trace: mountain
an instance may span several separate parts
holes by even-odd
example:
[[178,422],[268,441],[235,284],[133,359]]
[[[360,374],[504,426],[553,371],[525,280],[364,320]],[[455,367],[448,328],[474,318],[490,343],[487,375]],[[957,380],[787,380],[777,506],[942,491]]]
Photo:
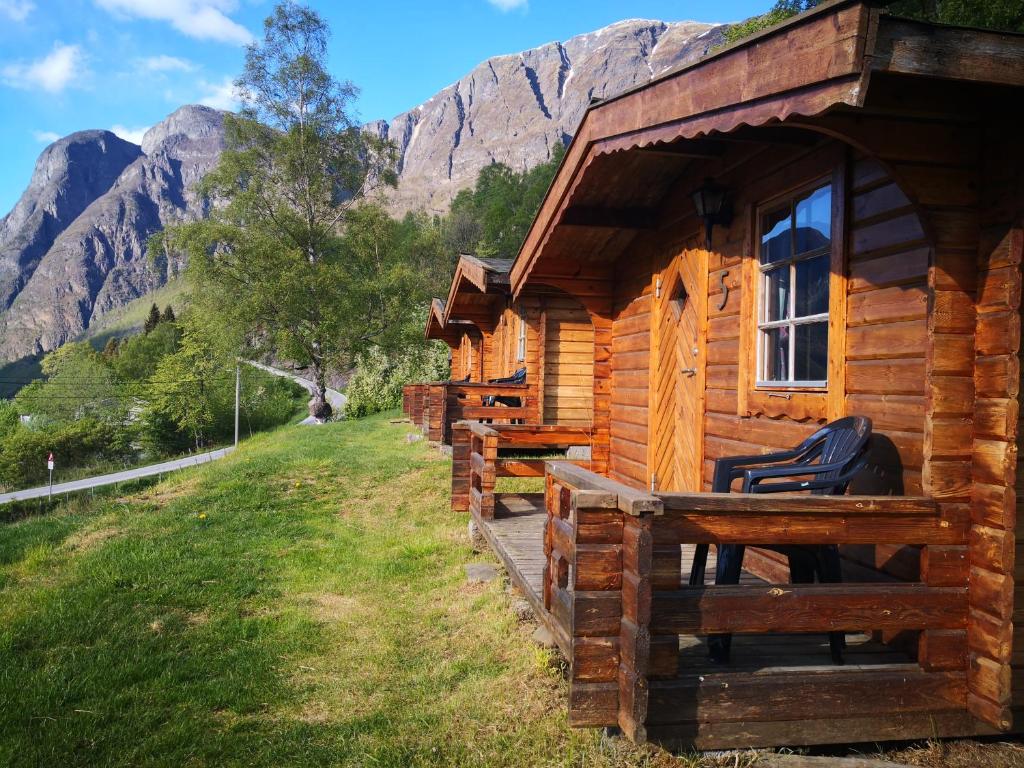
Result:
[[502,162],[519,171],[549,159],[555,143],[568,143],[592,98],[606,98],[643,83],[670,70],[696,60],[722,41],[721,26],[690,22],[627,20],[561,43],[556,41],[529,51],[490,58],[421,105],[390,120],[373,122],[367,127],[396,144],[399,151],[399,188],[390,194],[390,207],[396,214],[421,207],[431,212],[444,212],[458,191],[473,184],[480,169],[492,162]]
[[204,205],[192,188],[216,164],[223,147],[223,113],[206,107],[184,106],[145,133],[141,148],[102,130],[74,134],[48,147],[40,157],[28,189],[0,226],[0,308],[0,359],[12,360],[54,349],[79,334],[104,313],[160,286],[165,276],[150,266],[146,257],[146,238],[169,222],[205,215]]
[[[207,213],[193,190],[196,182],[215,165],[224,146],[222,112],[201,106],[185,106],[150,129],[139,147],[105,131],[83,131],[58,140],[41,153],[27,189],[11,212],[0,221],[0,362],[38,355],[75,338],[106,313],[162,285],[167,276],[147,263],[145,248],[147,237],[167,224]],[[388,121],[370,122],[365,128],[394,141],[399,151],[399,187],[388,195],[388,207],[397,215],[416,208],[443,213],[457,192],[473,184],[481,168],[498,161],[520,170],[549,159],[556,144],[568,142],[593,98],[607,98],[703,56],[722,40],[721,27],[691,22],[629,20],[562,42],[554,42],[525,52],[491,58],[423,104]],[[170,264],[171,273],[182,265]]]

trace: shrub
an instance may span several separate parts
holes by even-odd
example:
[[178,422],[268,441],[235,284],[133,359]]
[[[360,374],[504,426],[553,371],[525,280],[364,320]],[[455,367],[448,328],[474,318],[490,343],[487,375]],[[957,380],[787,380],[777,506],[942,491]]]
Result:
[[73,422],[51,426],[45,431],[37,431],[20,425],[0,440],[0,483],[9,487],[20,488],[42,483],[47,479],[46,457],[52,451],[57,461],[64,467],[80,467],[100,461],[127,460],[133,458],[129,432],[93,418],[86,418]]
[[358,418],[401,406],[402,388],[405,384],[425,381],[435,381],[448,378],[447,347],[440,343],[423,346],[414,346],[390,357],[375,346],[367,353],[359,357],[346,389],[347,402],[345,413],[348,418]]

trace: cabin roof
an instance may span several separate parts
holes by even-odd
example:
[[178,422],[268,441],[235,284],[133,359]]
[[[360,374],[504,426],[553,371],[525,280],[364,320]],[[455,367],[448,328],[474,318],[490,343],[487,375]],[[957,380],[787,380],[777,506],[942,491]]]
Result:
[[[795,136],[787,121],[816,117],[829,110],[862,108],[873,74],[880,73],[1024,87],[1024,35],[916,22],[889,15],[874,3],[861,0],[833,0],[637,87],[592,105],[585,113],[511,269],[511,289],[517,295],[543,259],[556,271],[560,265],[619,254],[637,230],[651,227],[650,212],[663,202],[672,184],[680,177],[680,165],[665,159],[708,161],[721,154],[720,140],[762,140],[775,132]],[[541,277],[553,270],[540,269]]]
[[476,323],[486,322],[494,302],[499,297],[505,297],[510,291],[510,273],[513,263],[511,259],[483,259],[471,254],[460,254],[452,280],[447,300],[444,306],[443,316],[446,322],[456,318],[466,319]]
[[451,345],[457,344],[462,335],[468,331],[472,331],[473,327],[471,323],[460,320],[454,320],[446,321],[444,317],[446,303],[444,299],[435,297],[432,298],[425,329],[425,338],[445,341]]

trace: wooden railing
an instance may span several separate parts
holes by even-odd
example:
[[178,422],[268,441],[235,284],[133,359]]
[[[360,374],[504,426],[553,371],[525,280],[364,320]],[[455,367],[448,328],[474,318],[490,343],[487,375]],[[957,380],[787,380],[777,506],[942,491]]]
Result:
[[411,384],[403,387],[403,411],[416,426],[422,428],[423,416],[423,411],[427,387],[429,385],[423,384]]
[[[452,438],[451,427],[453,423],[463,420],[484,421],[497,424],[538,420],[536,393],[534,388],[527,384],[497,384],[473,382],[458,383],[448,382],[434,382],[422,385],[422,413],[418,419],[413,417],[429,440],[449,444]],[[517,407],[510,407],[499,403],[491,406],[483,405],[488,397],[500,397],[519,398],[522,404]]]
[[[856,740],[858,733],[876,734],[886,718],[915,723],[927,734],[931,718],[966,717],[967,611],[966,509],[924,498],[884,497],[658,493],[650,496],[566,462],[547,462],[544,603],[571,647],[570,723],[583,726],[618,726],[634,740],[684,738],[697,745],[711,723],[743,723],[736,746],[763,743],[801,743],[800,721],[836,717],[838,740]],[[681,546],[700,544],[923,544],[921,582],[683,587]],[[710,680],[680,671],[680,634],[864,631],[919,632],[917,663],[875,667],[785,668],[755,676],[723,670]],[[793,733],[780,742],[779,721],[790,722]],[[722,744],[721,728],[711,739]]]
[[[511,458],[499,456],[499,450],[559,450],[574,446],[590,446],[590,431],[584,428],[555,425],[538,425],[484,424],[464,421],[455,423],[452,428],[453,467],[452,476],[452,510],[457,511],[469,511],[482,519],[490,519],[494,516],[496,479],[500,477],[545,477],[545,460],[540,458]],[[584,466],[589,464],[588,459],[570,463]]]

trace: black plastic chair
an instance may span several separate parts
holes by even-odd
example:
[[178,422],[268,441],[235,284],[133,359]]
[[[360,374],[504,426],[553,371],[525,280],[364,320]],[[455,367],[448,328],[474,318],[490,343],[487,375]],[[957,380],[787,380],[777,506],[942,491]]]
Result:
[[[497,403],[510,407],[521,407],[522,402],[521,398],[513,396],[491,396],[484,397],[483,401],[483,405],[488,406],[493,406]],[[528,370],[524,367],[517,370],[512,376],[500,378],[490,379],[487,383],[496,384],[525,384]]]
[[[792,450],[754,456],[727,457],[716,460],[712,484],[712,492],[729,493],[734,480],[742,479],[742,493],[772,493],[806,491],[819,495],[843,495],[851,481],[865,466],[872,425],[869,418],[856,416],[837,420],[817,431]],[[842,578],[839,551],[836,545],[801,546],[797,545],[770,545],[764,547],[787,555],[792,583],[813,583],[816,577],[820,583],[840,583]],[[719,545],[715,584],[738,584],[746,545]],[[689,583],[693,586],[703,586],[709,545],[701,544],[696,547]],[[728,662],[732,635],[713,635],[708,638],[712,661]],[[830,635],[830,648],[833,662],[841,665],[845,634],[833,631]]]

